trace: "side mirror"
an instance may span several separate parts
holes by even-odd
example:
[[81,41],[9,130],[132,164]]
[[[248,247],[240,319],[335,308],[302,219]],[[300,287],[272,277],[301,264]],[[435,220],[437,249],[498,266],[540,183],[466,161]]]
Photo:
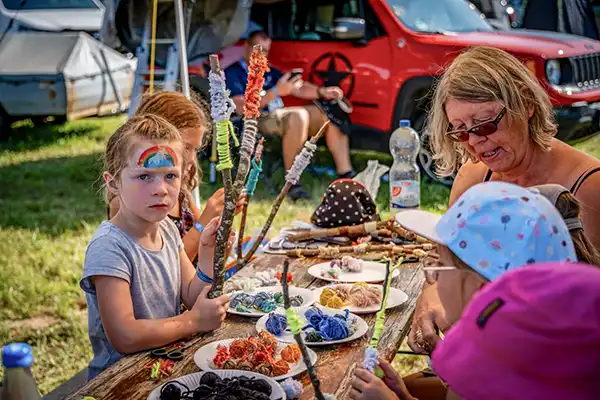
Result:
[[336,18],[333,22],[333,38],[340,40],[357,40],[364,39],[366,27],[365,20],[361,18]]

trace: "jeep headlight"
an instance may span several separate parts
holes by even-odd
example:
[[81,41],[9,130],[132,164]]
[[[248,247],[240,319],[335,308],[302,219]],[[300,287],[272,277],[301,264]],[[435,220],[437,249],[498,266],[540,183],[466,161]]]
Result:
[[560,63],[558,60],[550,60],[546,62],[546,76],[549,82],[554,85],[559,85],[561,80],[561,75],[562,77]]

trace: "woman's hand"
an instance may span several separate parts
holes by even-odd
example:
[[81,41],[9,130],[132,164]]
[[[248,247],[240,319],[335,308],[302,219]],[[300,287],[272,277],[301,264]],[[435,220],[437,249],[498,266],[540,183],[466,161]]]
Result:
[[408,339],[408,344],[413,351],[420,354],[431,354],[437,344],[441,339],[437,333],[436,328],[444,331],[448,329],[449,325],[446,320],[444,310],[437,294],[437,286],[425,283],[421,294],[417,301],[412,324]]

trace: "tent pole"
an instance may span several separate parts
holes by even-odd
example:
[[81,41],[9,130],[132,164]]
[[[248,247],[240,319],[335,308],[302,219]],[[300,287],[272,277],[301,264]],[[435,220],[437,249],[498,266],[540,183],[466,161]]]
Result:
[[[174,0],[176,23],[176,32],[180,61],[180,77],[183,94],[189,99],[191,98],[189,78],[187,52],[187,30],[185,26],[183,4],[182,0]],[[200,199],[198,186],[193,190],[192,199],[196,206],[200,208]]]

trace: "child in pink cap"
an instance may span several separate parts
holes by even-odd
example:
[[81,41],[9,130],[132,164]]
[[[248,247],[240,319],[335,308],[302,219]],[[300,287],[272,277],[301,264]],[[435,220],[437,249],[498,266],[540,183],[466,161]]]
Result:
[[451,398],[470,400],[572,399],[591,400],[600,398],[600,270],[584,264],[547,263],[510,271],[478,292],[466,308],[459,322],[452,327],[433,353],[433,365],[436,372],[448,385]]

